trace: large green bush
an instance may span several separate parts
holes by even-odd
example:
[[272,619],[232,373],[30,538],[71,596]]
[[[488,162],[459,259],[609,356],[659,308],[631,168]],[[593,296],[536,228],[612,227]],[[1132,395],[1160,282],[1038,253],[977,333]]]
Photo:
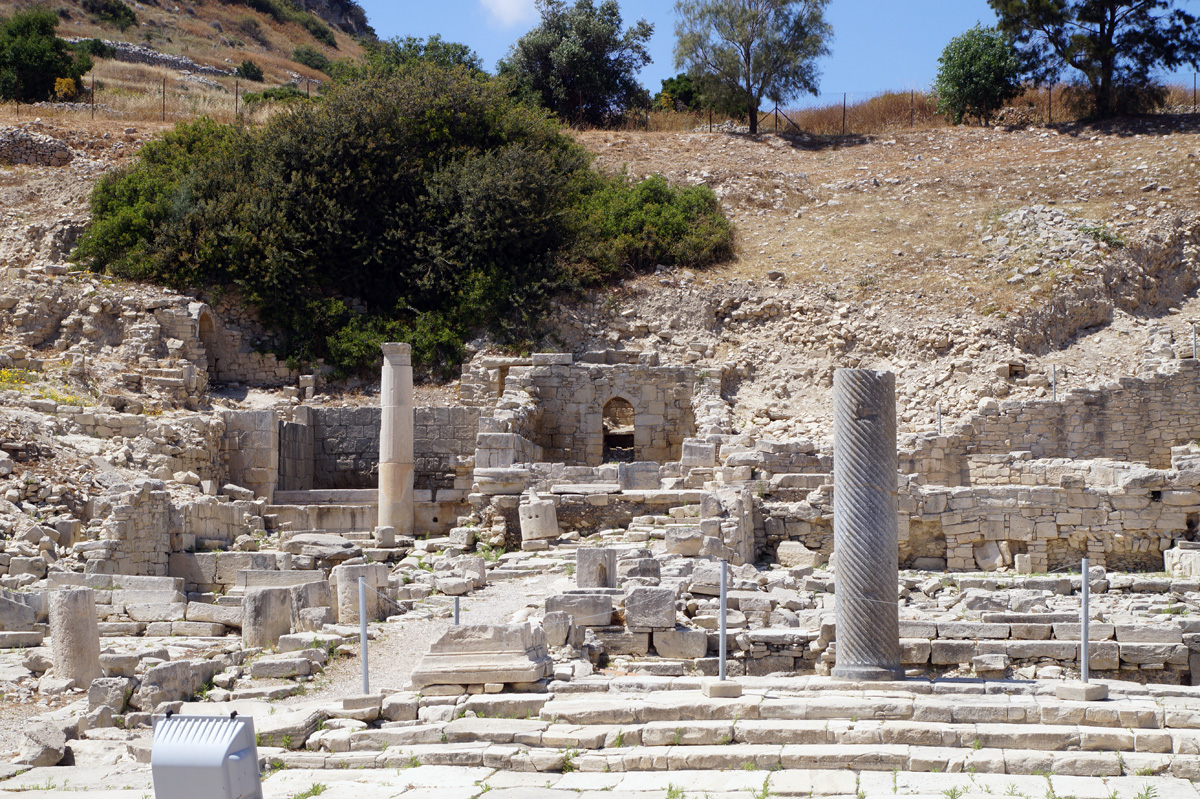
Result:
[[1022,61],[1009,38],[993,28],[986,28],[978,25],[951,40],[939,58],[939,70],[933,87],[938,97],[938,110],[957,125],[968,115],[977,116],[983,125],[989,124],[991,117],[1008,101],[1021,93]]
[[137,16],[133,9],[121,0],[82,0],[81,5],[85,11],[100,21],[112,25],[122,31],[137,24]]
[[730,230],[705,189],[671,190],[661,178],[639,185],[599,177],[590,170],[590,158],[545,112],[511,102],[504,87],[462,68],[446,70],[417,64],[401,73],[332,87],[321,103],[301,103],[276,115],[259,131],[202,122],[186,126],[144,149],[139,164],[102,180],[92,198],[94,221],[80,240],[76,260],[114,275],[162,282],[180,288],[235,286],[277,336],[281,355],[302,361],[323,357],[346,372],[374,366],[383,340],[409,341],[418,364],[446,367],[459,362],[464,340],[483,327],[513,341],[531,334],[553,292],[653,263],[706,263],[729,253]]
[[75,50],[55,35],[58,18],[53,12],[35,9],[16,13],[9,19],[0,22],[0,99],[14,99],[26,102],[36,102],[53,97],[56,79],[67,78],[77,81],[92,67],[92,60],[86,52]]

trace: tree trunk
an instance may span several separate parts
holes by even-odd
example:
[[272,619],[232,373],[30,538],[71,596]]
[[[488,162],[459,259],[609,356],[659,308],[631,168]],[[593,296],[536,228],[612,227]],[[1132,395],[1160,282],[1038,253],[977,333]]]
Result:
[[756,100],[752,95],[748,94],[747,101],[747,106],[749,121],[749,134],[756,135],[758,131],[758,104]]

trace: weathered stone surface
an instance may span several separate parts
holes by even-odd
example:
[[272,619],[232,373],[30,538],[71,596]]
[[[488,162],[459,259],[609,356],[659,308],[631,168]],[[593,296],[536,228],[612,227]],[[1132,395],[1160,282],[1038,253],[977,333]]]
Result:
[[552,647],[563,646],[566,642],[572,625],[571,616],[564,612],[556,611],[546,613],[542,620],[542,625],[546,638],[547,646]]
[[615,549],[584,547],[577,550],[576,555],[576,585],[580,588],[615,588],[617,579],[616,558],[617,553]]
[[676,621],[675,590],[664,588],[639,587],[629,590],[625,600],[625,625],[632,630],[674,629]]
[[671,554],[676,554],[685,557],[695,557],[699,555],[702,547],[704,535],[697,529],[687,529],[683,530],[669,530],[665,537],[666,551]]
[[552,500],[540,500],[532,497],[528,502],[521,505],[518,509],[522,540],[527,541],[553,539],[558,538],[560,534],[555,504]]
[[101,707],[109,707],[113,713],[120,714],[124,713],[128,702],[134,691],[135,683],[133,679],[125,677],[102,677],[93,681],[88,691],[88,701],[89,711],[93,711]]
[[53,590],[49,596],[49,617],[55,676],[60,679],[73,680],[78,687],[85,688],[95,679],[102,676],[103,672],[100,662],[100,651],[94,592],[89,588]]
[[553,668],[541,629],[524,624],[512,625],[465,625],[448,629],[432,646],[413,673],[412,682],[417,689],[430,685],[465,685],[495,683],[524,683],[535,682],[549,676]]
[[359,577],[364,578],[367,587],[366,594],[366,610],[369,621],[377,621],[387,617],[392,606],[387,603],[381,595],[388,587],[388,574],[386,565],[382,564],[340,565],[333,569],[331,578],[336,585],[336,611],[339,624],[358,624],[360,599],[359,592]]
[[241,626],[243,645],[248,648],[252,647],[273,648],[277,645],[280,637],[291,632],[291,600],[289,588],[257,588],[251,590],[243,597],[241,610],[242,622]]
[[810,550],[802,543],[794,541],[782,541],[777,548],[777,560],[782,565],[790,567],[805,567],[814,568],[822,563],[823,559],[820,553]]
[[192,622],[203,622],[219,624],[239,629],[242,625],[242,612],[240,606],[225,606],[195,602],[189,602],[186,608],[186,620]]
[[676,659],[692,659],[705,657],[707,653],[707,634],[702,630],[695,630],[676,629],[654,631],[652,638],[654,648],[660,657]]
[[24,727],[24,739],[16,762],[34,767],[57,766],[66,754],[67,738],[62,726],[49,722],[33,722]]
[[609,595],[595,594],[567,594],[548,597],[546,601],[546,609],[548,613],[559,612],[566,613],[576,625],[583,627],[590,626],[606,626],[612,623],[613,607],[612,599]]
[[334,561],[342,561],[361,556],[362,552],[358,545],[338,535],[318,533],[300,533],[289,538],[282,546],[283,551],[296,555],[313,557],[319,560]]

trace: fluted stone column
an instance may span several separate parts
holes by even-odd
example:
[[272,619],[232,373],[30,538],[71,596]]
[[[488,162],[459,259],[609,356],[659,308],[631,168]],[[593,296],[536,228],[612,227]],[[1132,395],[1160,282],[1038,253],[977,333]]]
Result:
[[76,687],[86,690],[96,678],[103,676],[100,660],[100,646],[94,593],[92,588],[73,588],[50,591],[48,595],[48,611],[54,673],[55,678],[74,680]]
[[402,343],[386,343],[382,346],[384,358],[381,391],[381,421],[379,471],[378,526],[382,528],[393,528],[395,535],[408,536],[413,534],[414,520],[413,489],[414,481],[413,437],[414,419],[412,371],[409,345]]
[[889,372],[839,368],[834,377],[834,539],[836,586],[836,661],[833,677],[858,680],[902,679],[898,623],[898,540],[895,375]]

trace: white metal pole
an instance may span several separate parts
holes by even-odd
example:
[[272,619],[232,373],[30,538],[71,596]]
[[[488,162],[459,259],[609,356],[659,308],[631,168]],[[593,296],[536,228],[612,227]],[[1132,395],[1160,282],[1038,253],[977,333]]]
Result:
[[364,695],[370,693],[369,686],[369,669],[368,662],[366,592],[367,588],[365,578],[361,575],[358,579],[359,595],[360,639],[360,653],[362,668],[362,691]]
[[453,616],[453,622],[456,627],[460,624],[460,597],[454,597]]
[[942,403],[938,402],[936,411],[937,415],[937,433],[940,437],[942,434],[942,409],[941,404]]
[[1090,638],[1089,615],[1090,582],[1089,571],[1089,557],[1082,557],[1081,610],[1081,638],[1080,669],[1082,682],[1087,683],[1089,678]]
[[727,634],[726,610],[727,606],[727,589],[726,562],[721,559],[720,563],[719,626],[719,679],[722,681],[726,680],[727,670],[726,666],[727,646],[726,638]]

